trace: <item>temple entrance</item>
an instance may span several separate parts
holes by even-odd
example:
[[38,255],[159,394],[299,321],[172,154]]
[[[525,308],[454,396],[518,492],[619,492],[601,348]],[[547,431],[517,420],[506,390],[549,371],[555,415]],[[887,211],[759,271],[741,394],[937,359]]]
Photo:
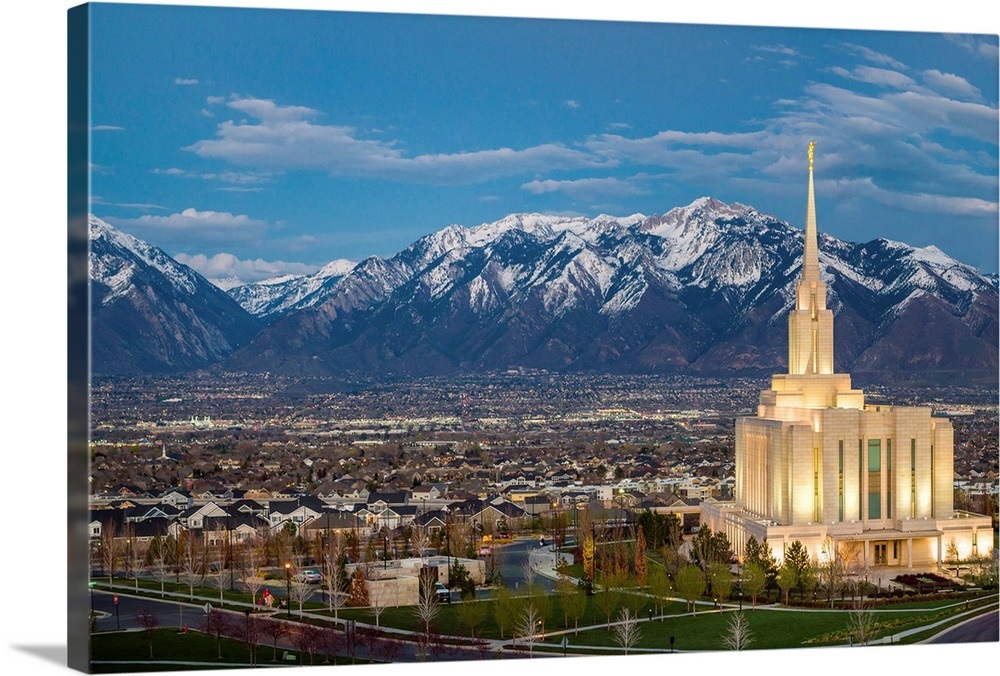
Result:
[[873,542],[874,552],[874,565],[887,565],[888,561],[887,552],[887,543],[883,542]]

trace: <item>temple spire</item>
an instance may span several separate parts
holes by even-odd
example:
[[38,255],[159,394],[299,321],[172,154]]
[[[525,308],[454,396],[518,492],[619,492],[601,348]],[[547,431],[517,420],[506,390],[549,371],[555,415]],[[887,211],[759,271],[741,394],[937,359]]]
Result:
[[802,273],[802,280],[808,282],[814,282],[820,280],[818,256],[818,245],[815,202],[813,174],[814,155],[815,141],[810,141],[808,145],[808,191],[804,245],[804,253]]

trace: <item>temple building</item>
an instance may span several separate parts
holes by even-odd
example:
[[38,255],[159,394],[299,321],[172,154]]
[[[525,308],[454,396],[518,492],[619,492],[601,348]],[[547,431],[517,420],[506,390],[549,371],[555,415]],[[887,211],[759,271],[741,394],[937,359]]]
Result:
[[914,568],[939,566],[954,544],[961,558],[990,552],[993,542],[990,518],[953,509],[953,427],[947,418],[933,415],[930,408],[866,405],[863,391],[852,387],[850,375],[834,372],[833,312],[826,305],[826,286],[820,271],[813,176],[814,142],[808,145],[808,191],[802,272],[788,320],[788,372],[773,375],[770,388],[761,392],[756,417],[737,418],[735,444],[736,482],[733,502],[703,503],[702,525],[726,533],[739,556],[749,536],[768,543],[779,563],[787,546],[799,539],[817,561],[830,553],[832,543],[842,554],[849,549],[865,565]]

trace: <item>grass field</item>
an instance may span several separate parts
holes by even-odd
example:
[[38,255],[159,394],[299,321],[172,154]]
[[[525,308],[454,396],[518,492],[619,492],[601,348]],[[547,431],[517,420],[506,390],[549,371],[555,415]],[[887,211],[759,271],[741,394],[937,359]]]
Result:
[[[250,654],[245,645],[227,638],[218,641],[212,636],[199,632],[180,633],[174,628],[154,630],[152,639],[153,659],[149,655],[149,643],[145,632],[138,631],[116,632],[100,632],[92,635],[91,650],[91,659],[98,661],[133,662],[151,662],[141,665],[92,664],[92,671],[99,673],[162,670],[184,670],[214,668],[230,668],[250,665]],[[273,664],[274,650],[269,646],[258,646],[257,659],[259,664]],[[199,665],[168,664],[172,661],[195,662]],[[325,656],[316,656],[316,664],[327,664]],[[350,663],[350,658],[337,658],[336,664]],[[284,650],[278,647],[277,657],[280,662]],[[296,660],[287,664],[298,664],[298,652],[288,651],[296,656]],[[308,664],[310,660],[306,656],[303,663]]]

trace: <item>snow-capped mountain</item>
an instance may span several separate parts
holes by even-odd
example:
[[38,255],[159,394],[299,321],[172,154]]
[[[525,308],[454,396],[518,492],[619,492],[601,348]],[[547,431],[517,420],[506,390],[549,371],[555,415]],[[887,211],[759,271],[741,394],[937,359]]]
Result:
[[92,370],[98,374],[126,374],[167,372],[188,370],[216,363],[247,342],[260,328],[260,323],[227,295],[190,268],[177,262],[161,250],[113,227],[92,214],[89,219],[90,239],[89,274],[91,282]]
[[[244,306],[274,321],[227,362],[230,368],[319,374],[355,370],[414,374],[524,366],[562,370],[731,372],[735,370],[774,370],[784,366],[787,341],[785,320],[801,265],[802,231],[747,206],[704,198],[660,216],[574,218],[523,213],[470,228],[453,225],[422,238],[389,259],[368,258],[341,276],[329,275],[306,295],[282,295],[276,283],[266,304]],[[858,245],[822,235],[820,263],[830,288],[829,301],[837,316],[835,332],[838,367],[872,369],[994,368],[997,364],[997,282],[931,248],[920,249],[882,239]]]
[[312,306],[325,299],[327,291],[342,277],[355,267],[357,263],[344,259],[338,259],[326,265],[318,271],[310,275],[285,275],[255,283],[237,286],[227,290],[228,294],[253,315],[261,317],[269,317],[283,314],[290,310]]

